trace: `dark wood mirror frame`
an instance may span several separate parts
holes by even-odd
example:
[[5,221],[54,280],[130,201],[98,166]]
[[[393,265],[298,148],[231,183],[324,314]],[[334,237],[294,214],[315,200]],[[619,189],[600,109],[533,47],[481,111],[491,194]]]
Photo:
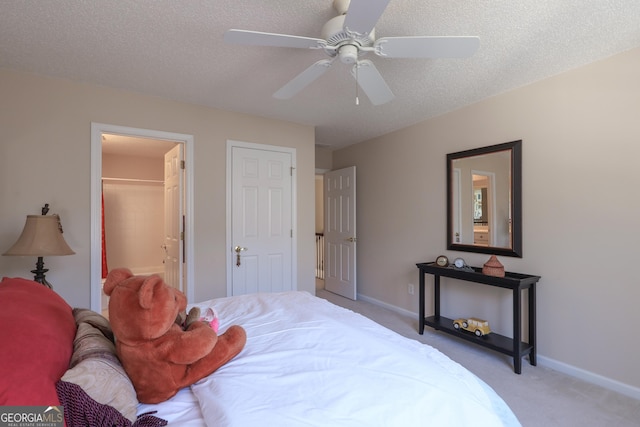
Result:
[[[522,257],[522,140],[510,142],[453,153],[447,154],[447,249],[452,250],[498,255],[516,257]],[[481,156],[509,150],[511,154],[510,172],[511,204],[510,208],[511,214],[511,247],[484,246],[475,244],[454,242],[454,218],[453,175],[454,171],[453,161],[457,159],[463,159],[475,156]]]

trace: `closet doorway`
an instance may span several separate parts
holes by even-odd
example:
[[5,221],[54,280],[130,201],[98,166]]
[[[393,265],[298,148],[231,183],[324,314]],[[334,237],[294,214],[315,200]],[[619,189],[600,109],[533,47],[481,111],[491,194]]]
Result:
[[[103,249],[103,279],[108,268],[127,267],[136,275],[159,274],[170,285],[183,290],[177,266],[179,255],[179,226],[182,207],[177,197],[173,200],[174,189],[181,193],[179,186],[171,182],[165,182],[166,176],[177,177],[173,172],[165,173],[165,156],[173,150],[181,148],[177,142],[102,133],[102,161],[103,229],[104,244]],[[174,170],[171,157],[167,166]],[[170,271],[164,272],[168,266]],[[165,186],[168,190],[165,195]]]
[[108,300],[102,291],[102,283],[107,271],[119,267],[127,267],[136,275],[160,274],[169,284],[183,291],[189,299],[193,291],[189,283],[191,262],[186,257],[191,220],[190,197],[190,174],[185,167],[185,158],[191,150],[187,146],[193,137],[146,130],[114,128],[102,125],[100,130],[92,133],[92,157],[100,157],[99,174],[97,160],[93,159],[92,176],[98,180],[98,186],[94,186],[92,192],[92,205],[97,197],[97,216],[95,205],[92,212],[92,306],[98,305],[103,314],[107,308]]

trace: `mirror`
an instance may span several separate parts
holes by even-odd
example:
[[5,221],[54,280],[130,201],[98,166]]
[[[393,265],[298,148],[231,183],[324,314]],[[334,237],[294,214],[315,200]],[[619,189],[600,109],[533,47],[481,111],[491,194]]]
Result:
[[447,203],[448,207],[447,230],[447,249],[516,257],[522,257],[522,237],[521,150],[522,140],[447,154]]

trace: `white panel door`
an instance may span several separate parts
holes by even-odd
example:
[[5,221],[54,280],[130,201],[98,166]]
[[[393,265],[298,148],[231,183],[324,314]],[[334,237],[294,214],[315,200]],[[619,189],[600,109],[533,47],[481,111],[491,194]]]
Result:
[[328,172],[324,175],[325,189],[325,289],[356,301],[357,290],[356,260],[356,167],[352,166],[344,169]]
[[233,146],[231,153],[231,221],[232,265],[228,266],[232,271],[232,295],[238,295],[259,292],[278,292],[296,289],[293,283],[292,256],[293,239],[292,170],[292,153]]
[[165,154],[164,181],[164,241],[163,246],[165,250],[164,266],[166,283],[185,292],[183,280],[183,262],[182,239],[183,197],[182,193],[183,183],[183,171],[182,167],[183,153],[183,144],[177,144],[174,148]]

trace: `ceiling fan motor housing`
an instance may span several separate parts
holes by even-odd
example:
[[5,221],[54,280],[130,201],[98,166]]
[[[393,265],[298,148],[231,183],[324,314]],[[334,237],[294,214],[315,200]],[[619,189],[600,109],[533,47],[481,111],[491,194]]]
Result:
[[[367,47],[372,45],[375,39],[375,29],[373,29],[367,34],[360,34],[347,31],[344,27],[345,15],[341,15],[333,18],[325,23],[321,31],[321,37],[327,41],[328,48],[324,50],[331,56],[335,56],[339,52],[342,63],[354,63],[357,59],[359,47],[363,46]],[[355,59],[351,59],[355,56]]]

